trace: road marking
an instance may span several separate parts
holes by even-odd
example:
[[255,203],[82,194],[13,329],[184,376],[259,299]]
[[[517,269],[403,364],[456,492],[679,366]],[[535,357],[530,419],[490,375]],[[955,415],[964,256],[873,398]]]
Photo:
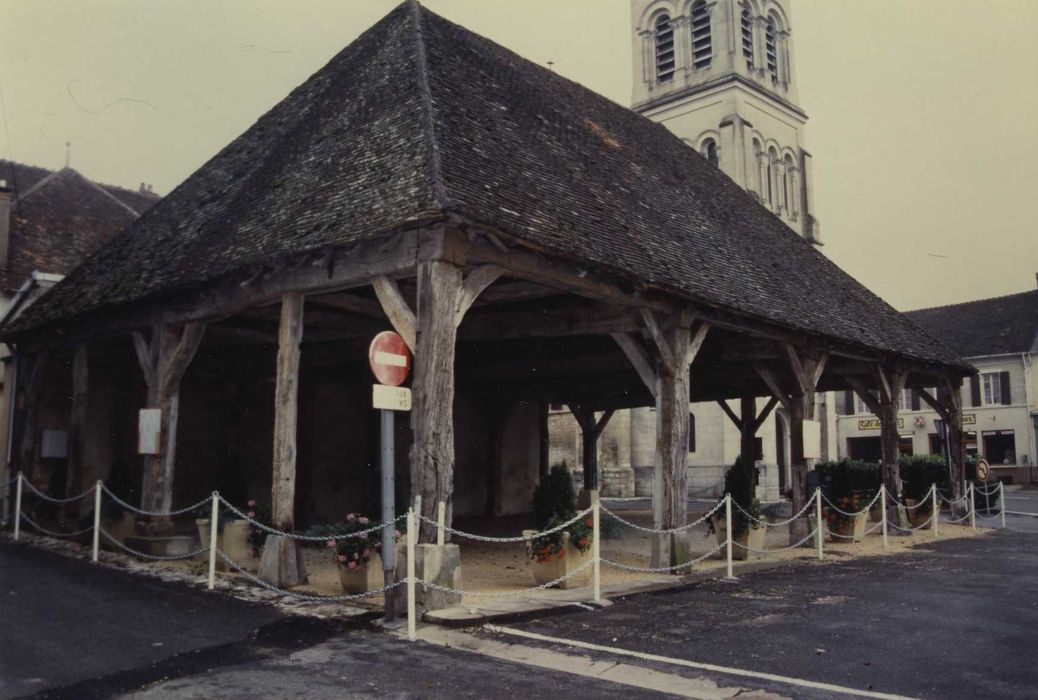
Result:
[[[454,650],[472,653],[555,672],[559,672],[668,695],[700,700],[727,700],[758,689],[743,687],[748,684],[724,686],[707,677],[694,677],[649,668],[644,665],[611,660],[597,660],[586,654],[570,654],[543,647],[502,641],[455,630],[430,626],[419,629],[419,639]],[[770,693],[754,696],[780,700],[793,700],[784,696]]]
[[484,626],[486,630],[545,642],[565,645],[592,651],[596,651],[685,667],[743,677],[769,681],[806,688],[859,697],[875,698],[887,700],[914,700],[908,696],[863,690],[831,684],[767,673],[692,661],[573,640],[542,635],[535,633],[488,624]]
[[1034,517],[1038,517],[1038,513],[1037,513],[1010,511],[1006,510],[1006,514],[1011,515],[1027,516]]

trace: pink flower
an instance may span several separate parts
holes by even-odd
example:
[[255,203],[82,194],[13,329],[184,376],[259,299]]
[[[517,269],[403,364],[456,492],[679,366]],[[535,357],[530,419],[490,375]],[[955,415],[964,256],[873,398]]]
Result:
[[351,513],[346,516],[346,518],[347,522],[351,522],[356,519],[356,518],[355,514]]
[[248,501],[247,502],[247,507],[251,509],[254,509],[258,503],[254,500],[250,500]]
[[347,558],[345,555],[338,555],[336,559],[340,562],[346,562]]
[[370,556],[370,550],[366,548],[365,548],[362,553],[362,556],[366,558]]
[[328,540],[326,543],[326,547],[329,548],[335,548],[337,543],[333,540]]
[[246,514],[248,518],[255,518],[255,512],[253,511],[248,511]]
[[364,525],[368,524],[369,520],[367,517],[363,517],[358,518],[358,522],[362,525]]
[[349,569],[353,570],[357,568],[357,563],[353,561],[349,561],[347,565]]
[[401,531],[397,530],[395,532],[395,538],[398,539],[402,536]]

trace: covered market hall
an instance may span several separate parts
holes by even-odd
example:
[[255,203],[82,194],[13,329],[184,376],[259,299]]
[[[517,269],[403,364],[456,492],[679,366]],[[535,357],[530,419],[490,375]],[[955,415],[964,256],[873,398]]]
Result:
[[[884,483],[898,494],[897,409],[901,388],[914,387],[948,419],[958,489],[964,483],[959,385],[972,368],[848,275],[667,129],[408,1],[373,26],[6,328],[2,339],[16,348],[19,386],[12,469],[73,494],[96,479],[123,480],[126,497],[155,512],[203,498],[216,488],[232,501],[267,500],[275,527],[293,531],[352,511],[377,512],[379,433],[366,350],[375,333],[394,328],[414,353],[413,410],[397,415],[397,502],[421,495],[423,515],[434,519],[437,502],[447,503],[446,518],[526,512],[533,488],[548,467],[547,405],[566,404],[587,415],[640,406],[655,406],[656,436],[653,519],[657,529],[686,523],[689,401],[740,400],[743,453],[753,450],[758,396],[789,411],[794,511],[804,503],[817,391],[856,390],[882,421]],[[44,428],[68,431],[68,458],[59,469],[40,452]],[[139,410],[161,409],[157,450],[139,454]],[[681,561],[679,533],[653,542],[652,563]],[[585,488],[596,489],[597,473],[585,468]]]

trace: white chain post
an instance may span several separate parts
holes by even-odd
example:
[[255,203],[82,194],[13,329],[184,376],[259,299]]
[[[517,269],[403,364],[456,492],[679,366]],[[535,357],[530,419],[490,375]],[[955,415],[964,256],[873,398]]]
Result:
[[882,537],[884,550],[888,548],[887,506],[886,498],[887,494],[885,484],[881,484],[880,491],[881,514],[882,528]]
[[219,497],[218,492],[214,491],[212,495],[212,501],[211,516],[209,525],[210,529],[208,584],[208,589],[213,590],[215,586],[216,559],[217,555],[219,522]]
[[733,573],[732,538],[733,529],[732,518],[731,497],[730,493],[725,493],[725,500],[726,543],[725,541],[726,553],[726,574],[728,579],[734,578]]
[[1004,486],[1004,482],[999,481],[1000,511],[1001,529],[1006,529],[1006,519],[1005,521],[1006,508]]
[[600,551],[600,514],[599,491],[596,489],[590,492],[591,500],[593,525],[592,542],[592,555],[593,559],[592,570],[592,578],[593,600],[596,604],[601,602],[601,590],[600,567],[601,560]]
[[99,548],[102,498],[102,480],[97,480],[95,486],[94,513],[92,553],[92,561],[96,563],[99,557]]
[[421,523],[420,519],[422,515],[422,498],[420,494],[414,497],[414,512],[416,515],[416,523]]
[[438,504],[437,519],[437,546],[443,546],[445,542],[445,520],[446,506],[444,501],[440,501]]
[[816,487],[815,497],[816,505],[816,532],[817,556],[819,561],[823,561],[823,544],[825,533],[822,517],[822,496],[820,487]]
[[932,514],[932,531],[935,538],[939,537],[938,529],[939,513],[938,494],[936,484],[932,484],[931,492]]
[[972,482],[967,484],[968,504],[971,528],[976,532],[975,503],[975,499],[974,486]]
[[14,532],[13,536],[15,541],[19,541],[20,533],[21,509],[23,477],[23,473],[19,471],[16,481],[16,500],[14,520]]
[[[408,640],[416,641],[416,618],[415,581],[415,543],[417,538],[415,513],[412,509],[407,514],[407,605]],[[420,495],[415,502],[420,504]]]

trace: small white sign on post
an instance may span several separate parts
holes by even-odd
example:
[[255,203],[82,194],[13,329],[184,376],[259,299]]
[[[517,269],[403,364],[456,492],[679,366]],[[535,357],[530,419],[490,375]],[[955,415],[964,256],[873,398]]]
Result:
[[160,454],[161,422],[161,409],[154,408],[152,409],[140,409],[139,414],[139,431],[138,450],[139,454]]
[[52,458],[64,459],[68,457],[68,449],[69,435],[67,431],[54,429],[44,429],[42,432],[40,452],[40,457],[45,459]]
[[803,451],[805,459],[821,459],[821,422],[812,420],[803,420]]
[[373,387],[373,408],[380,409],[400,411],[411,411],[412,400],[411,389],[404,387],[399,387],[376,384]]

